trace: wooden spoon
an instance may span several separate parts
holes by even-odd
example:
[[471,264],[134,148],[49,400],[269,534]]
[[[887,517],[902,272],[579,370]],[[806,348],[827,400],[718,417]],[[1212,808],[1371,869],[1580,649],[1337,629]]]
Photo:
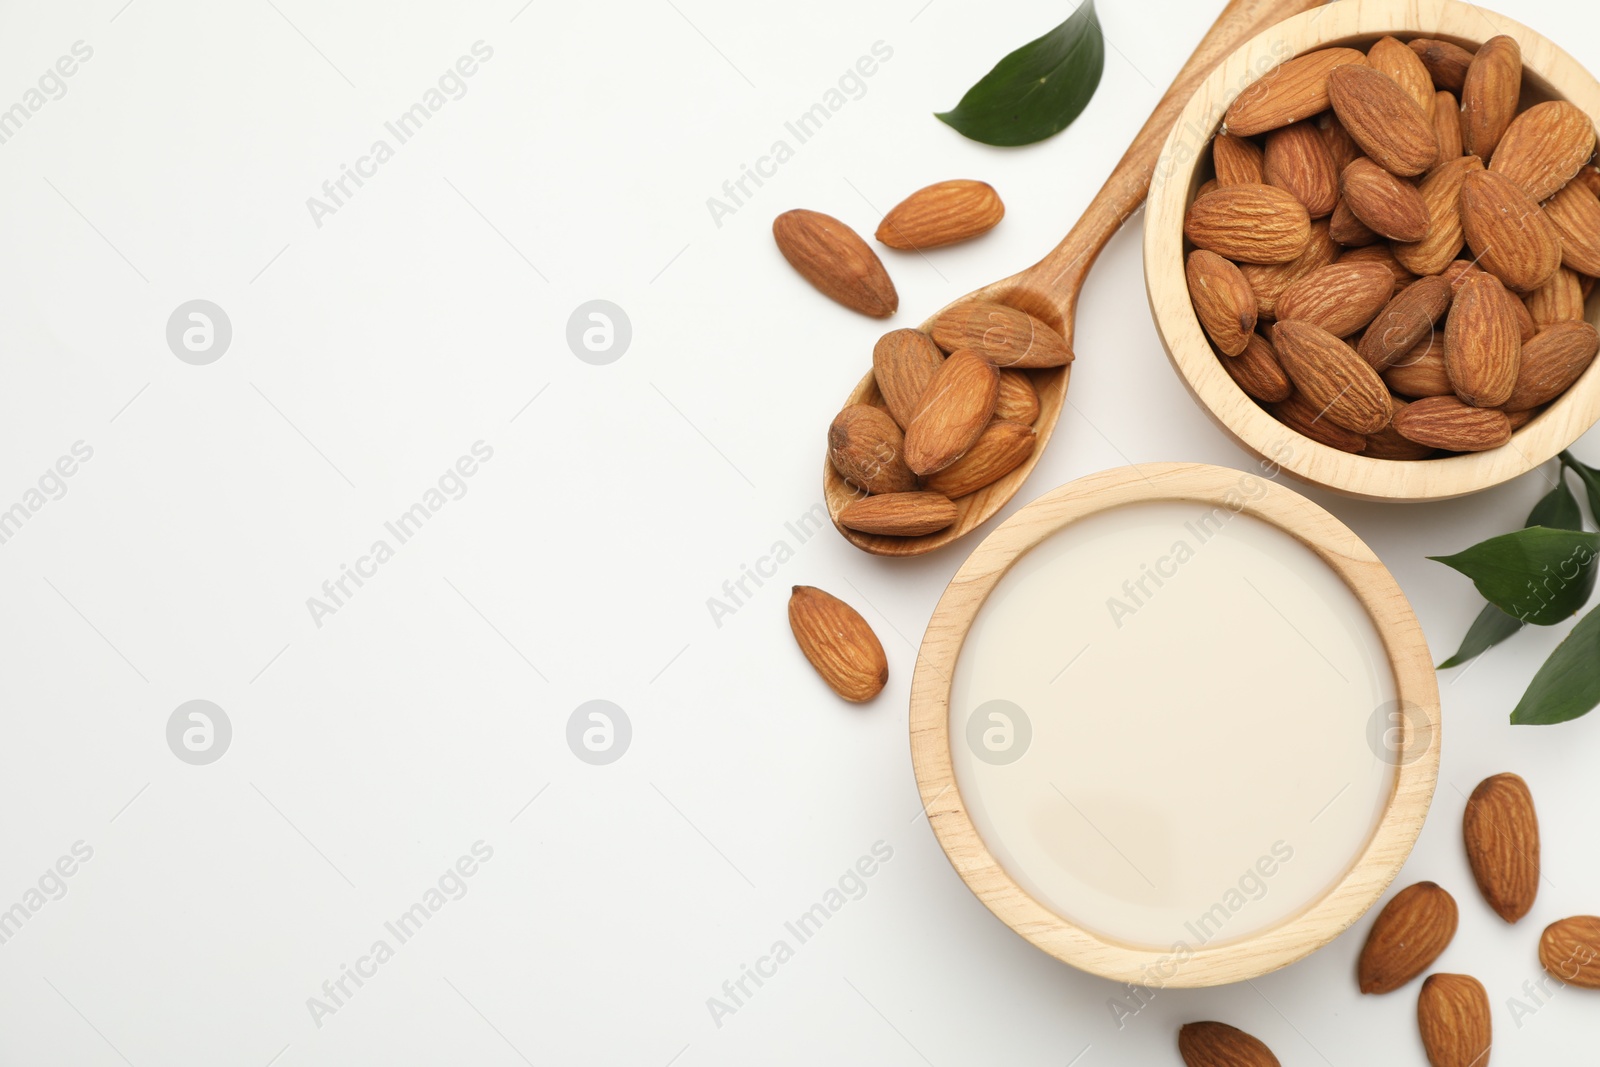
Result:
[[[1077,300],[1090,267],[1111,236],[1145,201],[1164,140],[1196,89],[1222,59],[1260,32],[1293,15],[1319,5],[1320,0],[1231,0],[1193,53],[1077,224],[1045,258],[1023,271],[973,292],[952,303],[980,300],[1009,305],[1032,314],[1054,328],[1071,344]],[[956,500],[960,512],[952,526],[931,534],[913,537],[875,535],[849,530],[838,523],[841,509],[861,495],[840,477],[830,461],[824,460],[824,493],[831,518],[845,538],[863,550],[884,556],[920,555],[953,542],[994,515],[1014,495],[1031,472],[1052,436],[1064,401],[1071,363],[1061,367],[1029,372],[1040,395],[1041,409],[1035,424],[1037,438],[1032,456],[1010,473],[987,487]],[[870,370],[847,399],[846,404],[882,404],[881,395]],[[936,315],[921,325],[928,332]]]

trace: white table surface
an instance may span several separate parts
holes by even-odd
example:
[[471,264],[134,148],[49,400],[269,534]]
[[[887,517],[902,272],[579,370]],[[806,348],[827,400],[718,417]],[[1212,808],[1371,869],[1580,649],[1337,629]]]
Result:
[[[1104,3],[1108,56],[1100,92],[1071,130],[1040,146],[1003,152],[967,142],[933,119],[1002,55],[1063,18],[1066,7],[947,0],[752,6],[705,0],[589,5],[308,4],[302,0],[111,0],[9,8],[0,24],[0,109],[17,101],[80,40],[93,52],[0,148],[4,204],[0,507],[10,507],[80,440],[93,454],[1,549],[0,909],[60,885],[0,948],[0,1062],[7,1064],[811,1064],[1175,1064],[1179,1023],[1218,1017],[1258,1034],[1289,1064],[1422,1063],[1411,988],[1381,999],[1358,996],[1352,970],[1366,922],[1304,962],[1245,986],[1162,993],[1119,1029],[1107,1004],[1121,988],[1058,964],[1011,934],[966,891],[920,818],[904,726],[914,645],[944,584],[972,545],[900,563],[868,558],[825,530],[718,626],[706,604],[818,501],[823,430],[884,327],[829,303],[792,275],[768,236],[772,216],[796,205],[831,212],[869,234],[882,208],[934,179],[982,177],[1005,196],[1008,218],[982,241],[925,256],[886,254],[909,326],[951,297],[1033,261],[1067,230],[1214,15],[1218,3]],[[1517,1021],[1507,1001],[1539,976],[1536,935],[1553,918],[1600,910],[1600,858],[1593,847],[1600,717],[1552,728],[1510,728],[1505,715],[1565,626],[1525,634],[1442,682],[1446,724],[1441,783],[1429,822],[1398,883],[1438,879],[1461,901],[1461,931],[1438,966],[1477,974],[1490,988],[1500,1065],[1580,1061],[1592,1047],[1596,994],[1566,989]],[[1072,477],[1133,461],[1251,462],[1193,404],[1169,368],[1146,311],[1137,220],[1113,240],[1091,278],[1078,321],[1071,410],[1015,506]],[[1481,602],[1466,580],[1426,558],[1515,527],[1543,489],[1537,474],[1466,500],[1404,508],[1311,493],[1375,547],[1409,594],[1439,657],[1451,651]],[[1476,896],[1458,839],[1465,793],[1502,769],[1526,776],[1540,805],[1546,877],[1532,915],[1508,928]],[[790,583],[819,584],[858,604],[886,642],[890,687],[866,708],[834,700],[794,649],[784,612]],[[893,858],[735,1014],[714,1021],[706,1003],[880,840]],[[719,227],[705,204],[881,40],[893,54],[833,118]],[[306,603],[374,542],[480,440],[493,457],[319,627]],[[410,140],[320,221],[306,205],[481,40],[493,52]],[[607,366],[579,360],[564,340],[570,314],[589,299],[614,301],[632,321],[632,344]],[[207,366],[179,361],[165,340],[168,316],[193,299],[214,301],[232,322],[232,344]],[[567,747],[567,719],[590,699],[624,708],[633,736],[620,760],[589,766]],[[233,737],[221,760],[190,766],[166,742],[173,709],[198,698],[224,709]],[[1523,0],[1513,13],[1600,70],[1600,16],[1574,2]],[[403,945],[385,930],[478,843],[493,854]],[[383,937],[395,951],[330,1014],[307,1005]],[[59,882],[45,873],[75,847],[93,854]],[[1576,452],[1600,463],[1600,435]]]

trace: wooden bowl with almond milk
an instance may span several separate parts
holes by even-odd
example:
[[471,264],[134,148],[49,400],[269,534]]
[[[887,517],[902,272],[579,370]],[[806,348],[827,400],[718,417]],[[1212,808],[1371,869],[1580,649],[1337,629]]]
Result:
[[[1296,15],[1253,39],[1222,62],[1189,102],[1166,142],[1150,192],[1145,227],[1145,280],[1158,332],[1182,380],[1209,415],[1242,446],[1305,481],[1361,498],[1418,502],[1469,494],[1524,474],[1571,444],[1600,419],[1600,370],[1593,365],[1600,301],[1592,292],[1600,261],[1600,179],[1591,161],[1594,122],[1600,117],[1600,82],[1549,39],[1497,13],[1452,0],[1348,0]],[[1378,263],[1389,266],[1395,288],[1369,303]],[[1338,179],[1331,212],[1319,156],[1326,150]],[[1305,70],[1318,66],[1323,100],[1307,102]],[[1300,252],[1275,245],[1296,240],[1297,211],[1312,233]],[[1417,152],[1423,140],[1446,149],[1427,161]],[[1417,130],[1413,108],[1434,131]]]

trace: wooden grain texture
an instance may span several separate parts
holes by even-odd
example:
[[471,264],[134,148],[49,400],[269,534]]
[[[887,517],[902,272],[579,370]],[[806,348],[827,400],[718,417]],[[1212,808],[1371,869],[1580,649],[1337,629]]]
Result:
[[[1220,427],[1250,452],[1274,460],[1299,479],[1363,499],[1421,501],[1461,496],[1494,486],[1541,465],[1577,439],[1600,419],[1600,363],[1593,365],[1559,400],[1519,430],[1507,445],[1479,453],[1422,461],[1392,461],[1345,453],[1312,440],[1284,426],[1242,392],[1220,364],[1194,314],[1185,286],[1183,217],[1196,189],[1210,176],[1206,148],[1228,104],[1262,72],[1295,55],[1329,46],[1365,47],[1385,35],[1439,39],[1471,48],[1500,33],[1518,39],[1523,55],[1523,106],[1553,98],[1567,99],[1600,124],[1600,82],[1551,40],[1500,14],[1453,0],[1343,0],[1296,16],[1249,42],[1219,65],[1190,100],[1167,139],[1147,208],[1144,249],[1147,290],[1158,332],[1174,366],[1196,400]],[[1600,325],[1600,298],[1590,298],[1585,317]]]
[[[1117,981],[1146,982],[1149,968],[1171,952],[1131,947],[1084,930],[1040,904],[1012,879],[988,850],[972,822],[955,779],[950,750],[950,687],[962,645],[982,603],[1018,557],[1073,521],[1126,504],[1168,500],[1223,505],[1242,472],[1208,465],[1167,463],[1121,468],[1089,476],[1050,492],[1014,514],[988,536],[956,574],[939,601],[919,651],[911,691],[910,726],[912,757],[920,794],[931,825],[952,866],[980,900],[1007,925],[1038,948],[1075,967]],[[1318,555],[1348,586],[1368,612],[1390,661],[1397,701],[1418,711],[1402,718],[1394,784],[1377,828],[1340,881],[1296,916],[1275,927],[1233,942],[1195,949],[1164,987],[1212,986],[1254,978],[1302,958],[1346,930],[1375,903],[1403,865],[1423,825],[1435,787],[1440,749],[1439,698],[1435,672],[1424,636],[1401,589],[1370,549],[1332,515],[1293,491],[1260,478],[1267,492],[1241,510],[1287,532]]]
[[[1006,304],[1031,313],[1055,328],[1071,345],[1077,299],[1089,269],[1108,240],[1145,200],[1168,132],[1196,89],[1223,57],[1279,20],[1314,7],[1319,0],[1231,0],[1188,60],[1078,222],[1045,258],[1023,271],[964,296],[951,304],[976,299]],[[1029,373],[1040,395],[1041,409],[1035,425],[1039,437],[1032,456],[1012,472],[987,487],[957,501],[959,516],[953,525],[937,533],[919,537],[883,537],[851,531],[838,523],[839,512],[858,495],[823,458],[824,499],[836,527],[845,538],[869,553],[891,556],[921,555],[951,543],[989,519],[1014,496],[1033,469],[1052,436],[1063,405],[1071,365]],[[883,403],[870,370],[843,403]],[[920,327],[928,330],[937,313]]]

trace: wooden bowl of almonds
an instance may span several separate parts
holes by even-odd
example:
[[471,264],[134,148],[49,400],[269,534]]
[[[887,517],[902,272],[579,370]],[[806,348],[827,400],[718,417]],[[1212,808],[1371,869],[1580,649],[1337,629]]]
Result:
[[1145,231],[1146,280],[1156,327],[1181,378],[1207,412],[1244,447],[1308,482],[1362,498],[1413,501],[1449,498],[1488,488],[1535,468],[1571,444],[1600,419],[1600,296],[1600,172],[1594,163],[1600,82],[1552,41],[1502,15],[1453,0],[1334,3],[1288,19],[1226,58],[1194,96],[1167,140],[1151,188]]

